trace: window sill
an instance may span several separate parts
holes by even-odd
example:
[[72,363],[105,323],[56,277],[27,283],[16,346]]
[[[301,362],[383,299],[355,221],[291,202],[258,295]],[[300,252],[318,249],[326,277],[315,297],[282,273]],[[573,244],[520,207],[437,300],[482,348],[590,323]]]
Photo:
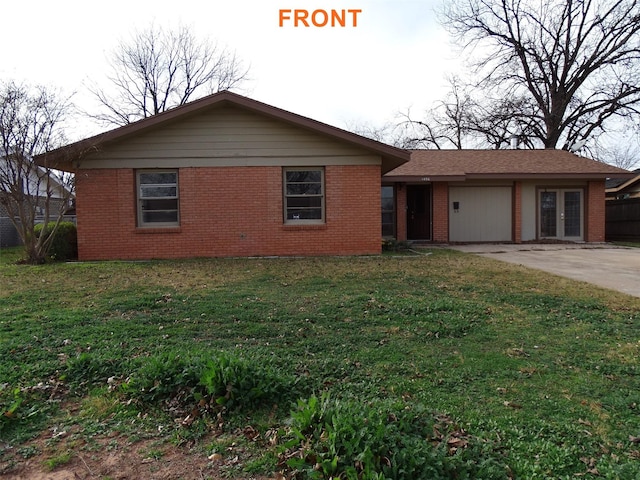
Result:
[[140,234],[165,234],[170,233],[172,234],[181,233],[181,227],[177,226],[178,227],[137,227],[133,233]]
[[291,231],[312,230],[327,230],[327,226],[326,222],[321,224],[283,224],[282,229],[286,231]]

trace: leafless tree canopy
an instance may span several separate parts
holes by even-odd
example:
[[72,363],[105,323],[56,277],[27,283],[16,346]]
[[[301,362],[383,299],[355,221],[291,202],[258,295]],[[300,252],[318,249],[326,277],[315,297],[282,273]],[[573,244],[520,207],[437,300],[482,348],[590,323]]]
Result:
[[415,148],[440,149],[486,148],[499,149],[509,147],[515,137],[520,147],[533,148],[530,123],[525,114],[532,110],[525,102],[509,98],[504,98],[488,101],[482,93],[458,77],[450,77],[449,81],[450,87],[449,91],[443,99],[436,102],[424,115],[421,119],[417,119],[408,112],[403,115],[402,127],[406,136],[405,143]]
[[605,130],[612,120],[637,120],[640,116],[640,1],[631,0],[449,0],[442,13],[442,23],[460,44],[470,50],[478,80],[476,85],[487,99],[494,99],[493,106],[488,107],[493,113],[504,111],[506,106],[517,107],[510,114],[527,134],[537,139],[546,148],[569,148],[576,142],[586,140]]
[[[32,263],[41,263],[45,259],[56,228],[70,204],[70,199],[73,194],[73,178],[45,165],[38,166],[33,161],[33,157],[63,144],[62,126],[71,108],[68,98],[61,98],[59,94],[43,87],[34,88],[10,81],[0,83],[0,205],[15,226],[25,246],[26,260]],[[34,235],[34,228],[37,218],[47,219],[55,225],[50,234]]]
[[239,86],[247,77],[248,71],[232,51],[221,47],[209,39],[199,40],[188,27],[182,26],[173,31],[153,25],[146,30],[137,33],[128,41],[121,42],[110,58],[112,73],[108,78],[109,88],[91,88],[92,92],[104,109],[104,113],[92,116],[104,123],[122,125],[157,114],[205,95]]
[[606,144],[598,142],[593,148],[593,156],[608,163],[624,169],[632,170],[640,167],[640,137],[640,133],[634,138],[625,137],[625,142],[618,142]]

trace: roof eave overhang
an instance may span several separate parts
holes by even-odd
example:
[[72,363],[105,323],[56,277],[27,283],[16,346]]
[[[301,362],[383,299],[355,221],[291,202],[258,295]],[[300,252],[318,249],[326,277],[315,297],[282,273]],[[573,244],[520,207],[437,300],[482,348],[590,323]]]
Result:
[[476,180],[513,180],[511,181],[523,180],[603,180],[607,178],[629,178],[629,175],[624,173],[542,173],[538,174],[534,173],[527,174],[517,173],[493,174],[489,173],[485,174],[480,174],[469,173],[465,174],[435,175],[385,175],[383,180],[390,183],[396,182],[411,183],[446,182]]
[[425,175],[426,176],[414,175],[385,175],[382,181],[389,183],[422,183],[441,182],[464,181],[467,177],[464,175],[435,175],[431,176]]
[[609,178],[626,178],[626,174],[622,173],[583,173],[563,173],[524,173],[484,174],[467,174],[466,179],[480,179],[485,180],[503,179],[518,180],[541,179],[553,179],[568,180],[572,179],[591,180],[603,180]]
[[[631,186],[635,183],[638,182],[640,183],[640,176],[634,173],[634,176],[630,178],[627,177],[627,181],[616,187],[614,187],[606,189],[607,192],[617,192],[625,189]],[[622,178],[620,177],[614,177],[617,178]]]

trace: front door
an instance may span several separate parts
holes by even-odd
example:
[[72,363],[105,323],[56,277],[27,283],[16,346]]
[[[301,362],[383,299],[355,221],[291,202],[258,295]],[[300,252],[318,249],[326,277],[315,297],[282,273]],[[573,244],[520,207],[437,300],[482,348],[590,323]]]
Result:
[[583,189],[545,189],[539,191],[539,235],[540,239],[553,239],[573,241],[582,241],[584,236],[583,233]]
[[431,240],[431,185],[407,185],[407,236],[408,240]]

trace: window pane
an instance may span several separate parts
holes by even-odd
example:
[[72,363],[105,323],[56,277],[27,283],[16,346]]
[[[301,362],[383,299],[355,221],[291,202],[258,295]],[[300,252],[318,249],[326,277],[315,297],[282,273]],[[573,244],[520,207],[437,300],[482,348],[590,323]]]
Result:
[[540,221],[541,229],[541,237],[556,237],[557,233],[557,201],[556,192],[552,191],[553,192],[541,192],[541,209],[540,213],[541,217]]
[[140,184],[177,184],[177,173],[173,172],[152,172],[148,173],[139,173]]
[[569,191],[564,193],[565,225],[565,230],[564,235],[571,237],[579,237],[581,232],[581,227],[580,223],[581,217],[581,192],[577,191]]
[[322,172],[319,170],[302,170],[298,171],[286,171],[286,179],[287,183],[293,183],[291,182],[300,183],[308,182],[315,183],[321,183],[322,179]]
[[288,197],[287,208],[307,208],[311,207],[322,208],[322,197]]
[[141,195],[143,198],[164,197],[177,197],[177,186],[158,186],[154,185],[152,186],[141,186]]
[[393,224],[394,216],[393,212],[383,212],[382,215],[382,223],[385,224]]
[[382,186],[381,189],[381,197],[384,199],[393,199],[394,195],[394,187],[392,186]]
[[144,224],[145,223],[178,223],[178,211],[144,211],[142,214]]
[[292,184],[287,184],[287,195],[322,195],[322,187],[321,183],[294,183]]
[[322,220],[322,208],[298,209],[293,208],[287,210],[287,220]]
[[142,200],[142,207],[143,211],[152,210],[178,210],[178,199],[155,199],[153,200]]

